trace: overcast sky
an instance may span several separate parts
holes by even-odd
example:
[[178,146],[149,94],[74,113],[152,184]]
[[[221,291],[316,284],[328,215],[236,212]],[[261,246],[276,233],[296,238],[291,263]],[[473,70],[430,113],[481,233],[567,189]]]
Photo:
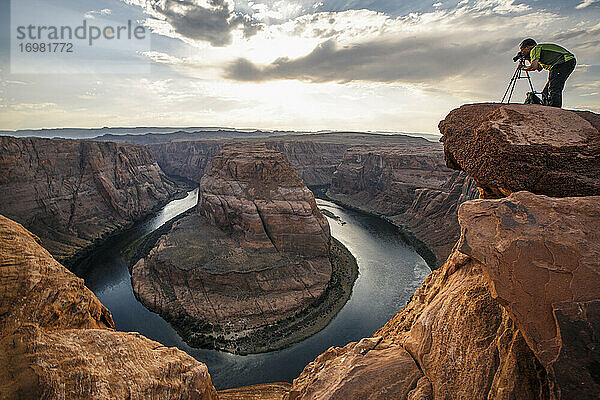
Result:
[[[580,108],[600,112],[600,0],[464,0],[460,1],[336,0],[19,0],[41,11],[47,3],[91,21],[100,18],[138,21],[151,30],[151,48],[133,56],[151,64],[150,74],[28,74],[10,73],[10,0],[0,0],[0,129],[121,126],[225,126],[243,128],[310,130],[375,130],[437,133],[437,123],[452,109],[466,102],[499,101],[515,68],[512,59],[523,37],[561,44],[575,53],[579,65],[567,83],[564,102],[566,108]],[[541,91],[548,73],[534,73],[536,88]],[[522,81],[515,98],[522,100],[525,85]]]

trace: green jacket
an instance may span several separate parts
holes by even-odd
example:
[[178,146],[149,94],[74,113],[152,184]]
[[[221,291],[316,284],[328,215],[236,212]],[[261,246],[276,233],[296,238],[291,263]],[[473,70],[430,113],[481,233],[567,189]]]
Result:
[[547,70],[551,70],[553,66],[563,63],[575,58],[573,54],[561,46],[554,44],[538,44],[530,51],[530,58],[531,62],[537,60],[542,67]]

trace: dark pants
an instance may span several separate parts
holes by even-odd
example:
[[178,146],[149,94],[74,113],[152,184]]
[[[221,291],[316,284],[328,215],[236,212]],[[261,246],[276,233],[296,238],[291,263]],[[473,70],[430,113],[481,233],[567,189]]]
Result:
[[553,66],[549,73],[549,79],[542,93],[542,101],[544,105],[562,108],[562,92],[567,79],[573,71],[576,65],[576,60],[573,59],[566,62],[559,64]]

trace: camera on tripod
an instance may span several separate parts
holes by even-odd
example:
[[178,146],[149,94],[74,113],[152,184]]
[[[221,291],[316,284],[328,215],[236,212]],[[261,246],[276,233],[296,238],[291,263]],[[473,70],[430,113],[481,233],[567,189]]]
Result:
[[531,80],[528,70],[524,69],[526,60],[530,61],[530,56],[519,51],[513,58],[514,62],[520,61],[512,77],[501,101],[502,104],[506,98],[509,104],[516,85],[516,84],[519,79],[527,79],[531,91],[527,93],[527,98],[526,103],[530,103],[541,104],[541,101],[537,98],[536,93]]
[[516,62],[520,60],[522,63],[526,60],[529,60],[529,55],[524,55],[520,50],[513,58],[513,62]]

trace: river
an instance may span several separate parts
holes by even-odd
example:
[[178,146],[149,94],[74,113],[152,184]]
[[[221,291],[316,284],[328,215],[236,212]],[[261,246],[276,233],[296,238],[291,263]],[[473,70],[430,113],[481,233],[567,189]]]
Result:
[[330,346],[341,346],[371,335],[405,305],[430,271],[424,260],[408,245],[404,243],[394,226],[378,218],[346,209],[325,200],[317,200],[318,206],[334,214],[336,218],[328,218],[333,236],[343,243],[357,259],[359,274],[354,286],[351,298],[326,328],[301,342],[279,351],[253,355],[241,356],[218,351],[192,348],[185,344],[174,329],[158,315],[146,309],[134,296],[127,266],[120,253],[134,240],[156,229],[170,219],[196,205],[198,189],[192,191],[183,199],[172,201],[157,213],[132,229],[107,241],[96,252],[73,268],[74,272],[85,280],[86,284],[111,312],[118,331],[136,331],[167,346],[176,346],[207,365],[215,387],[219,390],[235,387],[268,382],[289,381],[298,376],[302,369]]

